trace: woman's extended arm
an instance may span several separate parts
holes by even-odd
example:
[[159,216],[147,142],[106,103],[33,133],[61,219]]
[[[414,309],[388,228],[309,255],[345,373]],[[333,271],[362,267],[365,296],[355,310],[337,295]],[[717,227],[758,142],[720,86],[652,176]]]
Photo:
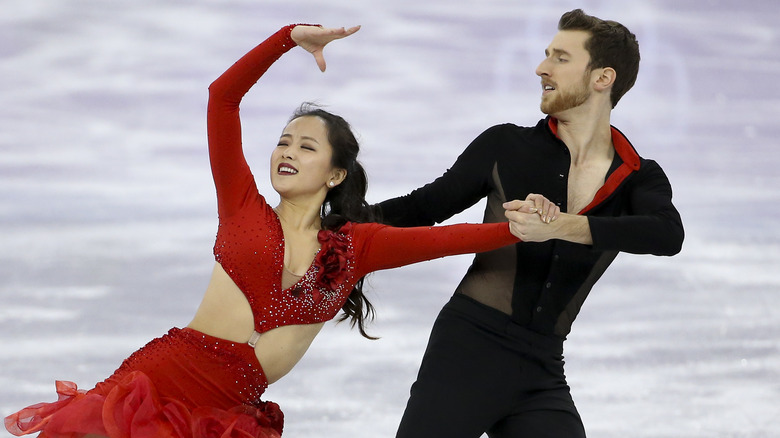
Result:
[[393,268],[446,256],[490,251],[520,241],[510,232],[508,222],[483,224],[461,224],[445,226],[399,228],[376,224],[364,224],[356,225],[355,233],[357,269],[360,277],[374,271]]

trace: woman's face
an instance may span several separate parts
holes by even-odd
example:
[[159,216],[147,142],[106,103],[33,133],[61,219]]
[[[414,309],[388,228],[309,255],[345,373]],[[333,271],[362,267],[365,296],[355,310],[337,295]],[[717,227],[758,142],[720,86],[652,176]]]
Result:
[[332,147],[328,140],[327,128],[323,120],[315,116],[303,116],[293,120],[285,127],[277,145],[271,156],[271,182],[274,188],[282,197],[289,198],[312,195],[332,188],[329,183],[339,184],[345,175],[343,169],[333,168],[332,163]]

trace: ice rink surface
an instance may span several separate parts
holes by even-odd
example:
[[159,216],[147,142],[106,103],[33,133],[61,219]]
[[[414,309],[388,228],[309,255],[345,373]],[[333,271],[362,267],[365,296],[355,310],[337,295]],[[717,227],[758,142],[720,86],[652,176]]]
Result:
[[[54,379],[73,380],[86,389],[109,375],[128,354],[171,327],[187,325],[206,286],[213,262],[211,250],[216,229],[215,197],[206,155],[205,112],[207,85],[249,49],[283,25],[296,22],[364,26],[357,35],[326,48],[328,71],[321,75],[309,55],[297,48],[280,59],[243,102],[245,148],[262,190],[274,202],[267,178],[267,157],[290,113],[302,100],[318,101],[349,120],[361,136],[372,202],[406,193],[440,175],[475,136],[491,125],[508,122],[531,126],[539,119],[540,84],[534,72],[563,12],[575,8],[626,24],[639,38],[643,58],[637,84],[617,106],[612,123],[626,133],[642,155],[659,161],[671,179],[686,228],[684,251],[673,258],[621,255],[587,300],[566,344],[567,375],[590,438],[780,437],[780,123],[779,4],[774,0],[545,1],[507,0],[353,1],[15,0],[4,2],[0,22],[0,415],[39,401],[54,401]],[[383,339],[369,342],[345,325],[329,324],[299,366],[265,393],[286,412],[285,438],[393,437],[433,321],[470,262],[471,256],[459,256],[372,275],[369,282],[379,318],[369,331]],[[481,204],[450,221],[480,221]]]

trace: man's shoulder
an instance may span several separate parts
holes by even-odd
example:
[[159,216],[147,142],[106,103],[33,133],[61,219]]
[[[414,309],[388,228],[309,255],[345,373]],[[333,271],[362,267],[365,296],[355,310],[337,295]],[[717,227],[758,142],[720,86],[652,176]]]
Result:
[[647,175],[648,174],[652,174],[665,173],[663,169],[660,164],[656,161],[652,159],[646,158],[640,156],[639,158],[640,164],[639,173]]
[[491,130],[495,129],[497,130],[518,131],[522,132],[527,131],[536,131],[543,130],[547,124],[546,119],[541,119],[534,125],[520,125],[510,122],[506,122],[498,124],[492,126],[487,130]]
[[494,125],[486,129],[482,134],[483,136],[500,137],[526,137],[535,136],[546,133],[547,130],[545,120],[543,119],[533,126],[523,126],[508,122]]

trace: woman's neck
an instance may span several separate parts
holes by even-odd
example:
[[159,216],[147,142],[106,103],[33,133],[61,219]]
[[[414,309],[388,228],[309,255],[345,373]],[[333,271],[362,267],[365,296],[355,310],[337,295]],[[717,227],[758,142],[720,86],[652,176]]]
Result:
[[321,230],[320,205],[309,205],[296,203],[288,200],[282,199],[278,206],[274,208],[277,215],[282,223],[291,229],[300,231],[313,230]]

